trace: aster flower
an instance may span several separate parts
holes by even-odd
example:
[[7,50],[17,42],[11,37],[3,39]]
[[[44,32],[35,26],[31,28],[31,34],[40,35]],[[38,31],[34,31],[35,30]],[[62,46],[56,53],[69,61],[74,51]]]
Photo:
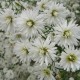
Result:
[[64,68],[64,70],[75,72],[75,71],[80,69],[80,55],[79,50],[78,50],[73,47],[68,47],[70,48],[66,48],[65,51],[63,51],[60,57],[61,58],[60,63],[59,63],[62,68]]
[[15,31],[16,21],[15,23],[16,19],[15,20],[16,17],[13,10],[9,8],[6,8],[8,9],[3,9],[5,10],[1,11],[0,16],[0,29],[4,30],[6,33],[7,34],[13,34]]
[[38,75],[38,80],[56,80],[53,75],[53,73],[45,64],[42,66],[36,66],[35,69],[34,73],[37,77]]
[[46,20],[47,23],[51,25],[52,24],[57,24],[57,22],[59,22],[61,20],[65,19],[69,13],[70,12],[66,9],[67,8],[62,5],[64,4],[55,3],[57,2],[50,1],[48,4],[48,9],[44,11]]
[[66,46],[70,45],[71,46],[78,45],[78,39],[80,39],[80,35],[79,32],[80,32],[79,28],[77,24],[75,24],[75,21],[71,20],[72,21],[68,22],[66,20],[62,22],[58,22],[60,23],[56,25],[58,26],[54,27],[55,32],[54,30],[55,35],[55,39],[54,40],[58,45],[62,46]]
[[40,38],[36,39],[32,45],[33,46],[30,51],[32,51],[30,52],[34,54],[33,58],[34,56],[34,62],[35,60],[38,64],[39,62],[41,66],[44,62],[47,66],[50,62],[50,64],[55,60],[56,54],[55,55],[56,51],[55,43],[51,41],[50,37],[46,37],[48,38],[45,40],[44,40]]
[[21,32],[17,31],[11,36],[9,37],[16,42],[17,41],[21,41],[26,40],[26,36]]
[[[79,18],[80,9],[79,8],[80,0],[0,0],[0,80],[75,80],[80,79],[80,49],[79,51],[80,45],[80,25],[79,27],[76,23],[80,24],[79,21],[80,21]],[[76,22],[74,21],[75,19],[76,21]],[[69,73],[70,75],[67,74]]]
[[20,58],[20,61],[24,62],[28,62],[29,64],[31,55],[29,52],[30,47],[30,43],[27,41],[23,41],[21,42],[16,42],[15,47],[14,45],[14,50],[13,50],[16,56]]
[[43,18],[42,20],[42,15],[39,15],[37,10],[26,10],[25,12],[24,10],[18,19],[18,22],[17,20],[19,27],[18,25],[19,30],[23,32],[28,38],[31,37],[36,36],[40,33],[37,32],[42,32],[44,25]]
[[50,0],[42,0],[39,2],[37,2],[37,6],[39,10],[44,11],[46,8],[47,10],[47,5],[49,1]]

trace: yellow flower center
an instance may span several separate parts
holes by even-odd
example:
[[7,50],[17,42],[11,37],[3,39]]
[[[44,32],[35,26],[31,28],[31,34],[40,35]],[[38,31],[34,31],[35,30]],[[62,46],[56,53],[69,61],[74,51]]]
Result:
[[48,69],[44,69],[43,71],[45,75],[50,76],[50,70]]
[[13,21],[13,20],[12,16],[7,16],[6,19],[7,23],[12,23]]
[[33,27],[35,23],[34,22],[33,20],[29,20],[25,23],[30,27]]
[[48,48],[44,47],[42,48],[40,48],[40,53],[45,56],[48,52]]
[[77,56],[75,54],[71,53],[66,57],[66,60],[69,62],[76,62],[77,58]]
[[44,2],[41,6],[42,9],[45,9],[45,5]]
[[69,30],[65,30],[63,33],[63,37],[68,38],[71,36],[71,31]]
[[56,17],[58,15],[58,11],[54,10],[51,12],[51,15]]
[[22,53],[27,54],[29,53],[28,49],[25,47],[23,48],[22,49]]

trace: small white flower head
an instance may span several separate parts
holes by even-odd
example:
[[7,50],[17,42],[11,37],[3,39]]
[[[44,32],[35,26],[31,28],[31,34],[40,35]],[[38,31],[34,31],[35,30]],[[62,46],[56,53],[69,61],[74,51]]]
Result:
[[28,78],[27,80],[37,80],[35,75],[33,74],[31,74]]
[[47,66],[50,62],[51,65],[52,63],[55,59],[56,57],[56,53],[55,55],[56,51],[55,43],[51,41],[51,39],[49,37],[45,40],[44,40],[40,38],[36,39],[33,44],[33,47],[31,48],[31,52],[34,53],[34,60],[39,63],[40,63],[40,65],[44,64],[44,62]]
[[[48,68],[47,67],[45,64],[41,66],[36,66],[35,69],[35,73],[34,71],[35,75],[39,76],[38,77],[38,80],[56,80],[53,75],[53,72]],[[37,69],[37,70],[36,71],[36,69]]]
[[61,20],[65,19],[69,13],[69,11],[62,5],[64,4],[55,3],[57,2],[50,1],[48,5],[48,8],[50,8],[44,11],[45,14],[46,22],[51,25],[52,24],[56,24]]
[[10,80],[14,78],[14,72],[12,70],[8,70],[5,75],[6,79]]
[[54,41],[59,45],[62,46],[66,46],[70,45],[71,46],[78,45],[78,39],[80,39],[80,33],[79,35],[80,31],[79,28],[77,24],[75,24],[75,21],[71,20],[72,21],[68,22],[66,20],[62,22],[59,22],[56,27],[54,27],[55,32],[54,30],[55,37]]
[[44,11],[46,8],[47,10],[47,5],[49,1],[50,0],[42,0],[39,2],[37,2],[37,6],[39,10]]
[[21,32],[17,31],[9,38],[11,38],[16,42],[17,41],[21,41],[26,40],[26,36]]
[[34,36],[38,36],[39,32],[43,32],[42,31],[44,27],[44,24],[43,19],[41,14],[40,13],[39,15],[37,10],[26,10],[25,12],[24,10],[18,19],[18,22],[17,20],[19,30],[23,32],[28,38],[31,37],[32,38]]
[[16,19],[14,18],[16,18],[13,10],[9,8],[6,9],[5,8],[2,12],[1,10],[0,19],[0,29],[4,30],[7,34],[14,33],[16,24],[15,21]]
[[72,77],[70,77],[69,80],[74,80],[74,78]]
[[64,70],[69,71],[75,72],[75,71],[80,69],[80,54],[79,50],[75,49],[73,48],[75,47],[68,47],[68,49],[67,47],[63,53],[62,51],[60,58],[61,58],[60,63],[59,63],[62,68],[64,68]]
[[29,52],[30,44],[30,42],[28,41],[24,41],[20,42],[16,42],[15,46],[14,47],[14,52],[16,56],[20,58],[20,61],[24,62],[28,62],[26,63],[30,62],[30,58],[31,56]]

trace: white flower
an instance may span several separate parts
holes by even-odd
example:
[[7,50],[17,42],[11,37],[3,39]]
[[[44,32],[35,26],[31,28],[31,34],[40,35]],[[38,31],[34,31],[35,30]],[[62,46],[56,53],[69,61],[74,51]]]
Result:
[[47,67],[45,64],[41,66],[36,66],[34,72],[34,74],[38,76],[38,80],[56,80],[53,75],[53,72],[48,68]]
[[16,56],[20,58],[20,61],[29,63],[30,61],[30,56],[31,56],[29,52],[30,44],[28,41],[24,41],[20,42],[16,42],[15,46],[14,47],[14,52],[16,55]]
[[7,9],[3,9],[5,10],[1,11],[0,18],[0,29],[4,30],[6,33],[6,34],[10,34],[14,33],[16,24],[15,21],[15,17],[16,19],[14,12],[14,11],[9,8]]
[[35,75],[30,75],[27,80],[37,80]]
[[70,77],[69,80],[74,80],[74,78],[72,77]]
[[49,63],[51,64],[53,60],[54,62],[56,55],[55,56],[56,51],[56,47],[54,47],[55,45],[55,43],[51,41],[52,40],[48,37],[46,40],[42,40],[44,39],[39,38],[34,41],[33,46],[30,51],[34,54],[34,59],[35,61],[40,63],[41,66],[43,63],[46,63],[47,66]]
[[9,80],[13,79],[14,78],[14,74],[12,70],[8,70],[5,75],[5,77]]
[[50,0],[42,0],[39,2],[37,2],[37,8],[38,6],[39,10],[44,11],[46,8],[47,10],[47,5],[49,1]]
[[13,57],[12,60],[12,64],[14,64],[18,63],[19,59],[17,57]]
[[17,22],[19,26],[18,27],[20,30],[21,31],[28,37],[38,36],[38,32],[42,32],[44,25],[44,24],[43,20],[42,15],[38,14],[38,11],[36,10],[26,10],[25,12],[24,10],[18,19],[18,21]]
[[44,11],[46,20],[47,23],[51,25],[52,24],[56,24],[61,20],[65,19],[66,17],[69,13],[69,11],[62,5],[64,4],[55,3],[57,2],[50,1],[48,5],[48,8],[50,8]]
[[65,21],[61,22],[58,23],[56,27],[54,27],[55,32],[54,30],[55,37],[54,41],[59,45],[62,46],[66,46],[71,45],[69,46],[78,45],[78,39],[80,39],[80,34],[79,33],[80,31],[78,26],[76,25],[78,24],[74,24],[76,23],[72,20],[69,22],[68,23],[65,19]]
[[74,47],[68,47],[70,48],[66,48],[64,52],[63,51],[60,57],[61,58],[60,63],[59,63],[62,68],[64,68],[64,70],[75,72],[75,71],[80,69],[80,54],[79,50],[72,48]]
[[21,32],[17,31],[11,36],[9,37],[14,40],[16,42],[17,41],[21,41],[26,40],[26,36]]

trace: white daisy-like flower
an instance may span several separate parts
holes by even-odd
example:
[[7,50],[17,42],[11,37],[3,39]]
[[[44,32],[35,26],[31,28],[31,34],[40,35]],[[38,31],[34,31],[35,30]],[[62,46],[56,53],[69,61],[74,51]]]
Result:
[[50,70],[45,64],[41,66],[36,66],[34,72],[35,75],[38,76],[38,80],[56,80],[54,77],[52,70]]
[[42,0],[39,2],[37,2],[37,6],[39,10],[44,11],[46,8],[47,10],[47,5],[49,1],[50,0]]
[[64,70],[75,72],[75,71],[80,69],[80,54],[79,50],[75,49],[73,48],[75,47],[68,47],[70,48],[66,48],[64,52],[63,51],[60,57],[61,58],[60,63],[59,63],[62,68],[64,68]]
[[21,41],[26,40],[26,36],[21,32],[18,31],[16,32],[11,36],[9,37],[16,42],[17,41]]
[[56,27],[54,27],[55,32],[54,30],[55,38],[54,40],[58,45],[62,46],[66,46],[70,45],[71,46],[78,45],[78,39],[80,39],[80,35],[79,32],[80,32],[79,28],[77,24],[75,24],[75,21],[71,20],[72,21],[68,22],[66,20],[62,22],[59,22]]
[[69,13],[70,12],[66,9],[67,8],[62,5],[64,4],[60,4],[56,2],[50,1],[48,4],[48,9],[44,11],[46,20],[47,23],[51,25],[52,24],[56,24],[61,20],[65,19]]
[[28,37],[38,36],[39,32],[43,32],[42,31],[44,27],[44,23],[43,20],[42,15],[39,14],[37,10],[26,10],[25,12],[24,10],[18,19],[17,23],[18,21],[18,27],[20,30],[21,31]]
[[24,41],[20,42],[16,42],[15,47],[14,45],[14,50],[13,50],[16,56],[20,58],[20,61],[24,62],[28,62],[29,63],[30,62],[31,54],[29,52],[30,46],[30,42],[28,41]]
[[51,41],[50,37],[49,37],[45,40],[44,40],[40,38],[36,39],[33,44],[33,46],[30,51],[32,51],[30,52],[34,54],[33,58],[34,56],[34,61],[36,61],[36,63],[40,63],[40,65],[44,64],[44,62],[47,66],[50,62],[51,65],[52,63],[55,59],[56,57],[56,53],[55,55],[56,51],[55,43]]
[[0,29],[4,30],[7,34],[11,34],[15,32],[16,21],[16,17],[14,13],[14,11],[9,8],[6,8],[8,9],[3,9],[5,10],[1,11],[0,16]]

